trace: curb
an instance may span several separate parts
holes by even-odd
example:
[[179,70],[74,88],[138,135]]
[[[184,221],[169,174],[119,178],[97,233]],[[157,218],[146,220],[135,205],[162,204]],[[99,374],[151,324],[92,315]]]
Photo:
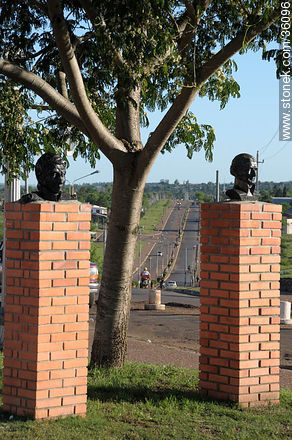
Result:
[[168,291],[168,292],[184,294],[186,295],[200,297],[200,293],[199,291],[195,291],[186,289],[172,288],[164,288],[163,291]]

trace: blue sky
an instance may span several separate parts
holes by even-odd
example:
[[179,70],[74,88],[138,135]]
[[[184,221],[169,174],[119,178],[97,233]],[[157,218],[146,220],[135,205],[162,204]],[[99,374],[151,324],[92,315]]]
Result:
[[[211,102],[206,98],[197,98],[191,106],[191,110],[197,118],[199,123],[206,123],[212,125],[215,130],[216,138],[213,163],[209,163],[205,160],[203,151],[194,154],[191,160],[187,158],[184,145],[178,145],[173,152],[160,155],[149,174],[148,182],[155,182],[168,178],[171,184],[176,178],[181,183],[186,180],[195,183],[214,181],[218,169],[220,183],[234,181],[229,172],[230,164],[234,156],[242,152],[246,152],[256,156],[256,150],[260,151],[260,160],[264,159],[264,164],[260,164],[259,173],[260,180],[277,182],[292,180],[292,142],[286,143],[279,140],[278,132],[273,141],[267,146],[279,128],[279,108],[278,104],[279,94],[279,82],[276,78],[274,62],[262,61],[260,52],[256,53],[250,52],[241,56],[237,55],[235,59],[238,65],[238,71],[233,75],[240,85],[241,98],[237,99],[231,98],[225,109],[221,110],[219,102]],[[80,180],[80,183],[101,181],[108,182],[112,181],[112,167],[107,158],[103,157],[97,164],[96,169],[100,170],[99,174]],[[67,178],[70,182],[93,171],[88,163],[81,159],[71,160],[69,169],[67,171]],[[147,139],[149,132],[153,131],[162,116],[158,111],[150,115],[150,128],[142,131],[143,143]],[[33,174],[31,180],[32,184],[34,180]]]

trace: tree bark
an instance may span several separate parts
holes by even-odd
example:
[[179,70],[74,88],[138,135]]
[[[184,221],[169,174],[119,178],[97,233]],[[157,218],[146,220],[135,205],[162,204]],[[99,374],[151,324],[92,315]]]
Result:
[[146,176],[136,178],[136,157],[138,153],[134,153],[130,164],[126,167],[115,167],[112,198],[112,204],[101,285],[97,306],[96,326],[91,356],[91,365],[122,367],[124,363],[127,350],[127,337],[130,306],[132,277],[136,243],[138,234],[141,208]]
[[124,363],[127,350],[127,338],[132,286],[133,265],[135,254],[135,248],[137,240],[143,196],[147,173],[144,166],[140,166],[142,144],[140,138],[139,107],[140,89],[130,90],[127,85],[120,82],[117,93],[116,126],[116,137],[121,140],[127,149],[127,153],[119,152],[113,161],[114,175],[111,212],[104,261],[101,287],[98,300],[95,333],[91,356],[91,365],[122,367]]
[[139,112],[140,100],[140,91],[137,87],[135,90],[128,90],[120,84],[116,99],[117,100],[116,119],[116,137],[126,142],[130,150],[135,151],[142,149],[140,130]]

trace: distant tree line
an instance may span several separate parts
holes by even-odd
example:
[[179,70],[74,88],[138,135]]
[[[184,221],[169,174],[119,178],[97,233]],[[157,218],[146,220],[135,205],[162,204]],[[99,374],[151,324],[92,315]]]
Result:
[[[213,182],[194,184],[189,182],[188,180],[181,183],[176,179],[174,183],[170,183],[168,179],[163,179],[156,183],[147,183],[143,200],[143,209],[145,210],[157,200],[170,198],[175,199],[184,199],[188,198],[192,200],[196,199],[200,202],[214,202],[216,193],[216,184]],[[73,188],[79,201],[110,208],[111,206],[112,183],[104,182],[97,182],[99,183],[77,185]],[[282,182],[277,183],[268,181],[259,183],[260,201],[272,202],[272,197],[292,197],[292,181]],[[229,188],[233,186],[233,182],[226,184],[220,184],[220,200],[224,200],[225,196],[225,191]],[[0,185],[0,200],[3,201],[4,197],[4,185]],[[65,191],[69,192],[69,187],[65,187]],[[22,187],[22,194],[24,190]]]

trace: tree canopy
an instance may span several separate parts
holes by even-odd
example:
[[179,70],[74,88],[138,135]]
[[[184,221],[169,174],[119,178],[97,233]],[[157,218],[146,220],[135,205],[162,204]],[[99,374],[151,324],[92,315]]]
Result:
[[[117,108],[122,112],[130,99],[139,107],[140,124],[147,127],[149,123],[149,111],[182,107],[180,117],[173,121],[170,128],[160,128],[159,150],[171,150],[179,143],[184,143],[189,157],[196,151],[205,148],[206,158],[211,159],[215,137],[212,127],[205,124],[199,124],[194,114],[180,101],[192,100],[195,91],[212,100],[220,100],[221,108],[225,106],[230,96],[239,97],[239,86],[231,75],[236,65],[230,58],[238,51],[265,49],[267,43],[280,38],[280,30],[278,21],[280,1],[267,1],[153,0],[85,0],[63,1],[25,0],[21,2],[10,0],[1,0],[0,29],[0,72],[29,88],[42,99],[36,99],[35,105],[47,111],[46,125],[51,129],[39,140],[40,145],[46,148],[53,143],[56,148],[68,146],[69,138],[75,145],[75,158],[79,154],[94,164],[100,149],[109,157],[109,152],[104,150],[103,144],[113,143],[112,135],[119,133],[120,150],[135,151],[141,149],[140,139],[127,139],[122,127],[117,127]],[[139,103],[130,95],[139,87]],[[7,159],[13,159],[8,150],[4,152]]]
[[34,155],[40,153],[41,149],[41,140],[43,132],[43,126],[39,123],[35,123],[29,115],[29,108],[33,105],[33,101],[31,95],[28,91],[22,90],[13,83],[6,81],[0,81],[0,143],[1,147],[0,154],[0,169],[3,173],[7,171],[8,159],[9,157],[9,175],[10,179],[16,177],[14,173],[19,174],[25,177],[30,170],[34,160]]

